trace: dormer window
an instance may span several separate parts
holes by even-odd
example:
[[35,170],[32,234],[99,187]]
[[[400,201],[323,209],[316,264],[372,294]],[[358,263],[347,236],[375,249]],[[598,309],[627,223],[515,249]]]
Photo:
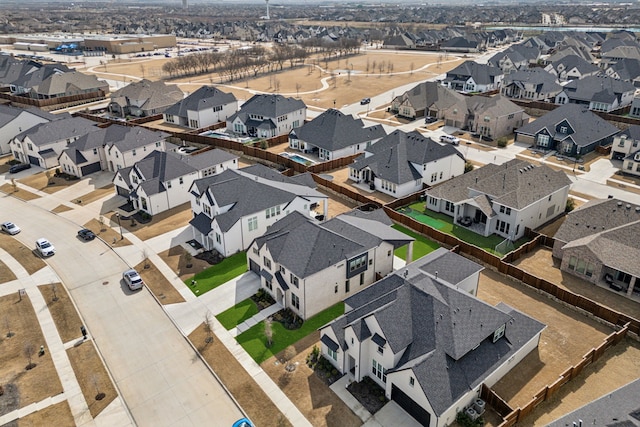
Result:
[[493,337],[493,341],[494,343],[504,336],[505,332],[506,326],[507,325],[503,324],[495,331]]

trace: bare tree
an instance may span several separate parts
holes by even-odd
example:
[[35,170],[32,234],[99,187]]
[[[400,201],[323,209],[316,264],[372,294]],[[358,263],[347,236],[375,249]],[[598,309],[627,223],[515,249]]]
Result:
[[24,356],[28,359],[28,364],[26,367],[27,370],[33,369],[36,365],[36,364],[32,362],[32,358],[35,353],[35,347],[31,342],[27,342],[24,346],[23,351]]
[[100,382],[100,378],[96,373],[92,373],[90,377],[91,382],[96,390],[96,394],[95,399],[97,400],[101,400],[105,397],[105,393],[101,391]]
[[144,269],[148,269],[150,266],[149,260],[148,257],[148,253],[146,249],[143,249],[142,252],[142,259],[144,263],[143,265]]
[[100,228],[101,226],[100,231],[101,232],[107,231],[106,230],[105,224],[105,220],[104,216],[101,215],[99,218]]
[[59,299],[57,295],[57,284],[52,282],[52,287],[53,297],[52,299],[54,302],[58,300]]
[[15,178],[12,178],[11,181],[11,185],[14,193],[18,191],[17,183]]
[[267,346],[268,348],[272,346],[273,344],[273,330],[271,317],[264,320],[264,333],[267,340]]
[[298,82],[296,82],[296,91],[298,99],[299,97],[299,91],[301,87],[301,84]]
[[289,345],[285,350],[283,354],[284,359],[285,363],[285,369],[288,371],[292,371],[295,369],[295,365],[292,362],[293,358],[297,355],[297,351],[293,345]]
[[204,326],[207,336],[205,339],[206,344],[207,343],[211,343],[213,340],[212,314],[210,310],[207,310],[207,311],[205,315],[205,319]]
[[7,332],[6,337],[9,338],[13,337],[15,334],[11,329],[11,327],[10,320],[8,315],[5,315],[4,320],[4,325],[7,330]]
[[415,66],[415,65],[412,61],[410,64],[410,74],[413,74]]
[[143,63],[142,65],[141,63],[140,68],[140,69],[143,79],[145,78],[145,73],[146,69]]

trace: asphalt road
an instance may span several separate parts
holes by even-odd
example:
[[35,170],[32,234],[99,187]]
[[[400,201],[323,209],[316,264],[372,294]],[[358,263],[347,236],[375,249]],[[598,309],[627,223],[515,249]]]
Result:
[[46,260],[65,285],[74,299],[90,333],[99,349],[136,424],[140,426],[229,426],[244,415],[146,289],[131,293],[121,281],[121,274],[127,267],[124,261],[106,245],[97,239],[90,242],[84,242],[75,237],[80,227],[54,214],[10,197],[0,197],[0,213],[19,224],[23,231],[15,237],[30,248],[38,237],[47,237],[56,248],[56,254]]

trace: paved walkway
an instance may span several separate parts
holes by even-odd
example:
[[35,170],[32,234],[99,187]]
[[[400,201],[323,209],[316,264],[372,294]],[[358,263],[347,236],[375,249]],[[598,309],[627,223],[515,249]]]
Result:
[[283,309],[283,306],[278,303],[274,303],[274,304],[262,310],[253,316],[237,326],[236,328],[232,328],[229,332],[234,337],[244,332],[250,328],[263,321],[268,317]]

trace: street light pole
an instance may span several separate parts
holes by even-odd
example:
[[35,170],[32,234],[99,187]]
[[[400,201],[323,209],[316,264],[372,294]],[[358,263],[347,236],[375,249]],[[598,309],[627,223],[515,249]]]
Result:
[[116,212],[116,217],[118,222],[120,233],[120,240],[124,239],[123,238],[122,228],[120,218],[120,214]]

